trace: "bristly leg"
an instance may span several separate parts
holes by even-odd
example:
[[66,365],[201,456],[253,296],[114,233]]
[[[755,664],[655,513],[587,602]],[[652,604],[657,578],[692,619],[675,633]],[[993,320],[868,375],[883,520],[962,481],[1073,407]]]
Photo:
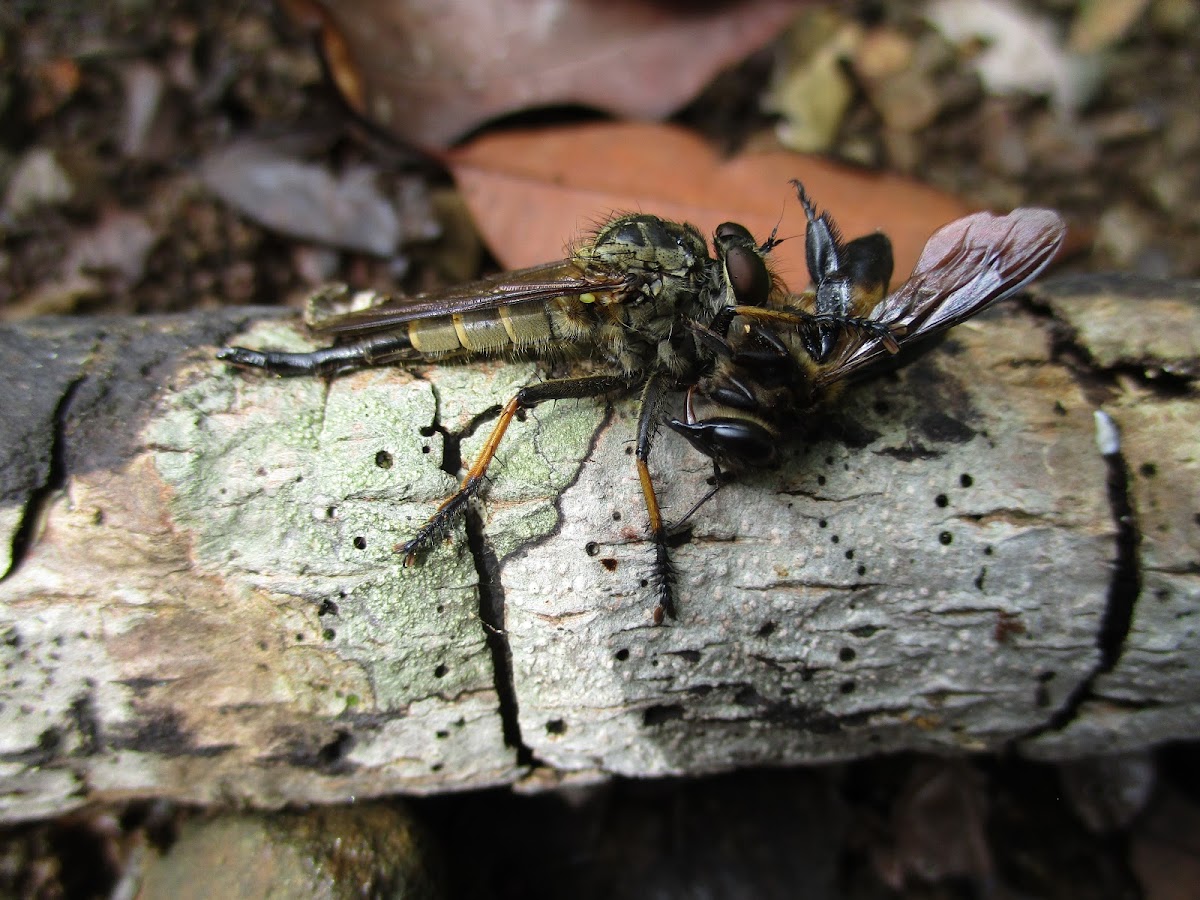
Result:
[[428,550],[447,535],[455,520],[465,512],[470,501],[479,491],[484,481],[483,476],[475,477],[468,475],[456,492],[444,501],[413,538],[401,545],[397,545],[396,550],[404,555],[403,565],[407,567],[415,564],[418,556]]
[[478,494],[485,482],[486,473],[513,418],[543,402],[560,399],[594,397],[629,387],[628,380],[619,376],[597,375],[548,381],[521,389],[503,408],[480,453],[456,492],[447,498],[411,540],[396,548],[404,557],[404,566],[413,565],[421,554],[427,551],[445,536],[459,515],[464,513],[471,499]]
[[676,619],[676,609],[674,601],[674,590],[676,582],[676,571],[670,557],[664,531],[663,540],[654,537],[655,559],[650,581],[655,587],[658,601],[652,615],[655,625],[662,625],[665,618]]

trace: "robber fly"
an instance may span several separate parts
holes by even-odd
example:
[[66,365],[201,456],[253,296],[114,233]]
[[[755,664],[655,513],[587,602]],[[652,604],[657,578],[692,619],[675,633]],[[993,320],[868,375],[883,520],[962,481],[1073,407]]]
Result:
[[[667,533],[647,463],[666,390],[696,381],[701,346],[685,323],[710,324],[718,312],[735,302],[727,280],[697,228],[641,213],[616,217],[578,245],[566,260],[487,278],[450,289],[385,302],[357,312],[309,316],[309,330],[340,340],[331,347],[304,354],[230,347],[217,356],[239,366],[264,369],[279,375],[326,375],[367,366],[506,354],[548,357],[583,357],[593,372],[540,382],[521,389],[503,408],[479,456],[456,491],[400,550],[408,566],[440,539],[483,486],[485,474],[512,419],[542,402],[641,390],[635,458],[655,552],[653,577],[658,597],[655,621],[673,613],[673,575],[667,547]],[[714,239],[718,247],[731,240],[753,244],[746,228],[725,224]],[[762,266],[771,242],[755,249],[755,263]]]
[[550,400],[640,391],[635,459],[654,549],[655,623],[674,613],[674,577],[667,546],[668,534],[649,469],[650,449],[667,391],[687,387],[686,419],[668,422],[719,468],[773,463],[777,437],[852,377],[866,372],[906,344],[937,334],[1019,289],[1045,267],[1062,241],[1063,225],[1054,212],[1022,209],[1004,218],[969,216],[933,236],[912,278],[894,294],[885,297],[891,270],[891,246],[881,234],[843,243],[828,213],[819,215],[797,182],[808,220],[806,249],[813,290],[790,295],[768,265],[776,234],[759,244],[741,224],[725,223],[714,232],[712,256],[698,229],[645,214],[620,215],[579,245],[566,260],[485,279],[448,290],[394,300],[357,312],[312,317],[309,328],[341,342],[306,354],[226,348],[218,356],[232,363],[285,375],[332,374],[365,366],[459,358],[498,353],[586,357],[595,371],[524,387],[503,407],[483,449],[458,488],[400,550],[408,566],[441,538],[484,484],[484,476],[511,421],[523,411]]

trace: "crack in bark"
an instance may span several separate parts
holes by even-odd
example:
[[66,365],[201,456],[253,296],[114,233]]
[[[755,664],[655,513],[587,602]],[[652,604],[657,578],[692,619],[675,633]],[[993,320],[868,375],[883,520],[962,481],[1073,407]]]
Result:
[[1106,604],[1096,639],[1101,658],[1092,672],[1076,686],[1062,705],[1046,722],[1023,737],[1027,739],[1062,730],[1077,718],[1084,703],[1099,696],[1095,690],[1095,682],[1101,675],[1111,672],[1119,662],[1131,625],[1141,587],[1142,576],[1138,554],[1140,536],[1129,493],[1129,471],[1123,455],[1119,451],[1104,456],[1108,469],[1108,494],[1117,531],[1116,551]]
[[1108,472],[1108,493],[1117,533],[1117,550],[1107,604],[1098,639],[1101,652],[1101,661],[1098,674],[1112,671],[1119,661],[1131,626],[1136,604],[1141,592],[1142,575],[1139,552],[1141,536],[1130,493],[1130,473],[1124,457],[1119,451],[1105,456]]
[[1121,379],[1129,379],[1148,392],[1158,397],[1167,398],[1188,396],[1195,388],[1197,378],[1191,372],[1175,370],[1170,362],[1166,362],[1149,355],[1135,359],[1124,358],[1108,364],[1100,362],[1072,324],[1060,316],[1053,308],[1052,295],[1043,297],[1040,292],[1034,296],[1027,296],[1022,309],[1038,320],[1050,323],[1051,357],[1052,362],[1062,365],[1075,377],[1083,391],[1099,408],[1107,398],[1106,394],[1117,389]]
[[[1141,535],[1131,497],[1129,467],[1117,441],[1113,447],[1100,449],[1107,468],[1106,483],[1109,505],[1116,529],[1115,552],[1105,607],[1096,637],[1100,658],[1093,670],[1075,686],[1063,704],[1043,723],[1022,736],[1021,740],[1028,740],[1047,733],[1062,731],[1075,720],[1086,702],[1099,696],[1095,690],[1095,682],[1102,675],[1112,671],[1121,659],[1143,583],[1139,549]],[[1098,364],[1090,350],[1072,329],[1055,314],[1050,304],[1030,299],[1025,308],[1041,318],[1048,319],[1060,329],[1052,350],[1051,359],[1068,370],[1079,383],[1085,395],[1093,398],[1098,416],[1102,414],[1115,431],[1116,426],[1102,411],[1104,398],[1096,395],[1096,382],[1115,382],[1123,367],[1106,368]],[[1153,383],[1143,371],[1141,381]]]
[[52,437],[45,477],[41,484],[32,489],[24,503],[21,521],[13,533],[10,546],[11,562],[8,569],[0,574],[0,583],[11,576],[20,568],[33,543],[36,526],[52,494],[62,489],[67,481],[68,471],[65,454],[66,434],[69,408],[78,391],[87,378],[86,374],[77,377],[66,385],[51,416]]
[[[539,764],[531,748],[524,742],[519,723],[519,711],[514,681],[511,649],[505,629],[505,594],[499,574],[499,562],[486,537],[482,515],[474,505],[468,505],[465,514],[465,530],[467,545],[477,574],[478,614],[492,662],[493,686],[497,697],[503,738],[506,746],[512,747],[519,766],[530,766]],[[443,436],[442,470],[457,478],[463,466],[462,442],[473,434],[483,424],[496,417],[501,407],[490,408],[474,416],[460,432],[451,432],[441,421],[441,398],[436,386],[431,383],[435,402],[434,417],[428,429]]]
[[466,529],[467,541],[478,576],[479,617],[485,632],[485,639],[492,658],[494,684],[498,699],[503,737],[506,745],[514,749],[518,765],[525,766],[539,764],[531,748],[524,742],[519,723],[519,710],[513,674],[512,653],[505,626],[505,594],[499,574],[499,560],[485,537],[482,517],[476,508],[468,508],[466,515]]

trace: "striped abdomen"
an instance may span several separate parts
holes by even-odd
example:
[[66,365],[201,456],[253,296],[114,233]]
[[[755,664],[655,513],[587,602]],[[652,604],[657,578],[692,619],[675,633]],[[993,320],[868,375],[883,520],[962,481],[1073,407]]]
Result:
[[581,345],[602,342],[615,324],[619,333],[626,327],[618,323],[605,324],[604,320],[619,315],[620,303],[604,308],[608,316],[593,309],[600,304],[586,302],[575,295],[517,303],[496,308],[420,318],[330,347],[309,352],[263,351],[229,346],[218,353],[218,358],[239,365],[264,369],[280,375],[328,374],[367,366],[407,361],[413,362],[449,357],[524,352],[536,355],[551,348],[563,353]]
[[416,320],[405,324],[399,330],[406,332],[408,346],[412,349],[401,358],[430,357],[447,355],[504,353],[510,351],[536,352],[549,344],[584,340],[598,321],[590,303],[586,303],[577,296],[564,296],[546,300],[529,301],[496,308]]

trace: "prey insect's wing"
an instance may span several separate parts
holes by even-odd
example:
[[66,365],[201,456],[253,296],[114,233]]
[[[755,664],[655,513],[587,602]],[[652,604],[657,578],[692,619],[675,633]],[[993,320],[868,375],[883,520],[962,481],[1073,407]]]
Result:
[[383,302],[358,311],[309,318],[309,329],[320,334],[348,336],[382,331],[415,320],[493,309],[527,301],[567,296],[584,297],[593,294],[620,290],[627,285],[627,275],[587,268],[572,258],[526,269],[494,275],[472,282],[409,297],[391,297]]
[[[909,280],[877,304],[866,319],[886,326],[903,348],[951,328],[1014,293],[1034,279],[1054,259],[1067,233],[1062,219],[1051,210],[1024,207],[1002,217],[979,212],[944,226],[929,239]],[[867,329],[846,329],[840,346],[815,377],[822,387],[863,374],[873,365],[892,356],[882,335]]]

